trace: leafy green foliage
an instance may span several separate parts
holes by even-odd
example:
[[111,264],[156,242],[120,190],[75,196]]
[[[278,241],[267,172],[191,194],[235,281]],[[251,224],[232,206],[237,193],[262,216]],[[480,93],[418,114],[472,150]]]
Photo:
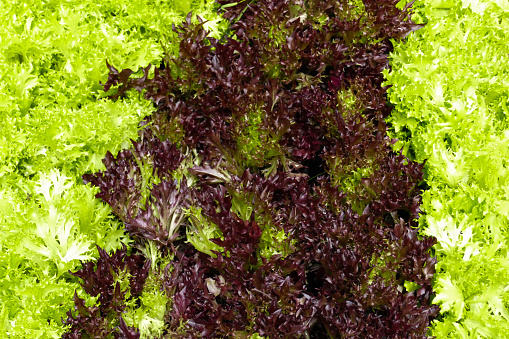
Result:
[[218,227],[202,214],[201,209],[191,206],[186,213],[190,223],[190,227],[186,230],[187,234],[187,241],[193,245],[198,250],[211,256],[215,257],[214,251],[225,251],[222,247],[209,240],[222,238],[222,234]]
[[506,188],[508,180],[507,148],[508,142],[508,112],[507,105],[509,86],[506,80],[509,73],[507,47],[509,32],[509,6],[507,1],[416,1],[417,12],[415,17],[427,22],[426,26],[409,37],[405,44],[397,44],[391,57],[392,71],[386,71],[389,98],[395,107],[392,117],[388,120],[391,126],[391,135],[400,140],[394,145],[410,158],[420,161],[427,159],[424,178],[431,189],[423,194],[423,210],[426,215],[419,220],[424,234],[436,237],[438,242],[434,249],[438,259],[436,279],[434,285],[438,293],[433,302],[442,306],[441,318],[434,321],[431,333],[439,338],[492,338],[509,336],[508,310],[509,306],[508,273],[508,197]]
[[126,312],[123,316],[127,325],[137,327],[140,333],[140,339],[158,337],[162,336],[165,326],[165,318],[167,307],[170,302],[170,300],[162,288],[161,273],[152,271],[148,276],[143,289],[142,293],[139,298],[140,305],[139,306],[133,303],[127,307]]
[[[140,120],[154,110],[153,104],[133,91],[123,100],[115,102],[104,100],[102,82],[106,82],[108,71],[106,60],[118,67],[138,68],[159,61],[163,53],[162,41],[170,53],[178,53],[178,46],[171,32],[171,25],[182,21],[187,13],[182,14],[173,2],[144,0],[105,2],[75,1],[1,1],[0,20],[0,145],[0,332],[8,337],[25,338],[59,338],[65,329],[60,318],[72,305],[72,293],[78,286],[78,295],[89,303],[93,298],[85,297],[77,282],[67,271],[79,269],[81,260],[98,257],[93,250],[94,243],[110,252],[130,242],[117,218],[112,215],[110,207],[95,198],[96,189],[82,185],[81,174],[104,169],[101,160],[108,150],[115,154],[129,144],[129,139],[137,139]],[[227,24],[213,12],[214,3],[200,1],[190,4],[191,8],[211,20],[206,25],[219,37]]]
[[71,306],[73,291],[79,287],[66,271],[79,267],[81,260],[92,258],[91,246],[95,242],[110,250],[118,246],[120,242],[129,242],[118,222],[113,221],[108,206],[95,199],[90,189],[76,183],[56,170],[47,174],[41,173],[41,179],[36,182],[34,194],[21,200],[13,190],[2,190],[3,204],[0,215],[2,223],[0,242],[3,254],[0,260],[0,283],[2,287],[0,297],[5,308],[5,332],[27,337],[38,335],[45,337],[58,337],[62,331],[61,316]]

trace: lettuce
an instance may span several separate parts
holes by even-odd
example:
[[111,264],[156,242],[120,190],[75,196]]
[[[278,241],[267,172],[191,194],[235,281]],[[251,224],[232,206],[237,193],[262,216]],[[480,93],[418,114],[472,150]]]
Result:
[[[204,21],[192,22],[192,13],[174,31],[180,38],[179,56],[167,53],[158,67],[147,66],[141,74],[109,64],[110,74],[105,86],[108,98],[117,102],[136,89],[157,106],[157,111],[144,119],[141,141],[115,155],[108,153],[103,160],[106,170],[84,175],[84,181],[99,188],[98,196],[111,206],[133,240],[133,250],[157,259],[158,288],[148,287],[146,297],[162,311],[146,314],[145,328],[168,337],[182,338],[249,337],[282,338],[305,337],[427,338],[429,324],[439,314],[439,306],[433,304],[432,281],[437,260],[430,250],[437,239],[418,233],[424,166],[393,150],[385,121],[391,113],[381,72],[389,67],[388,54],[392,49],[392,39],[401,39],[421,27],[409,20],[410,14],[396,7],[397,1],[363,1],[363,7],[350,3],[268,1],[236,2],[218,1],[231,25],[223,38],[209,37]],[[133,337],[141,336],[134,327],[137,310],[129,312],[130,329],[119,312],[126,309],[126,300],[94,314],[89,310],[86,319],[114,332],[131,331]],[[82,331],[92,337],[95,330],[71,319],[67,337]],[[107,279],[96,282],[88,277],[88,288],[94,296]],[[108,294],[117,289],[109,277]],[[161,290],[169,301],[164,310]],[[164,311],[164,329],[159,321]],[[77,309],[83,304],[76,298]]]
[[428,22],[426,26],[407,38],[405,43],[395,43],[395,48],[390,57],[393,70],[384,70],[389,99],[394,105],[393,114],[388,120],[391,136],[400,140],[394,145],[410,158],[419,161],[427,159],[425,169],[425,180],[430,189],[424,193],[422,209],[425,216],[419,219],[423,234],[436,237],[439,242],[433,247],[438,259],[436,279],[434,283],[437,293],[433,303],[441,306],[441,316],[434,321],[430,334],[442,338],[477,337],[482,338],[507,337],[509,333],[506,310],[509,306],[509,296],[507,286],[507,220],[508,216],[507,175],[507,116],[508,84],[506,80],[508,74],[506,45],[509,31],[509,7],[506,1],[426,1],[416,1],[417,17]]
[[[62,324],[61,317],[72,306],[74,289],[89,307],[93,298],[88,298],[68,271],[79,269],[81,261],[98,257],[93,245],[97,244],[109,252],[131,242],[109,206],[95,198],[95,189],[82,185],[81,174],[105,169],[101,161],[108,150],[115,154],[129,144],[129,139],[138,139],[139,121],[154,110],[153,104],[134,91],[124,100],[115,102],[104,100],[101,83],[107,81],[108,70],[106,60],[118,67],[130,67],[136,69],[149,63],[158,62],[163,54],[162,41],[169,52],[178,54],[178,45],[170,32],[172,23],[178,23],[184,18],[173,1],[149,1],[85,2],[72,0],[67,2],[45,1],[2,1],[0,38],[0,132],[0,331],[12,338],[59,338],[66,329]],[[207,25],[220,36],[226,25],[213,11],[214,3],[201,1],[192,3],[191,8],[211,20]]]

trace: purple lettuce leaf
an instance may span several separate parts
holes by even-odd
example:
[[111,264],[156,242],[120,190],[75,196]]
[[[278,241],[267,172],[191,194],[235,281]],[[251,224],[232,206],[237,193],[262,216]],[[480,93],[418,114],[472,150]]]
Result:
[[[89,295],[97,298],[97,305],[87,307],[84,300],[78,297],[76,292],[74,298],[76,315],[69,311],[67,312],[68,318],[64,321],[64,325],[71,325],[70,329],[64,334],[62,338],[80,338],[84,337],[99,338],[111,338],[111,334],[118,338],[134,338],[135,329],[128,329],[121,319],[119,329],[115,325],[126,307],[126,298],[137,298],[142,292],[144,284],[150,269],[150,260],[146,260],[143,256],[135,254],[127,255],[127,248],[124,244],[122,249],[116,251],[110,256],[102,249],[97,246],[100,256],[96,263],[92,262],[82,263],[82,269],[70,274],[81,279],[81,285],[84,291]],[[123,289],[119,280],[127,273],[129,284],[127,289]]]
[[150,197],[148,198],[144,209],[140,210],[136,217],[129,219],[125,224],[126,231],[133,237],[152,241],[161,247],[168,247],[169,243],[175,240],[179,235],[180,226],[184,223],[184,209],[188,207],[187,186],[185,182],[180,183],[180,188],[177,180],[170,181],[163,181],[152,188]]
[[[119,86],[111,98],[116,100],[131,89],[146,90],[146,98],[152,100],[159,110],[143,122],[142,140],[116,158],[107,154],[106,172],[83,177],[101,190],[98,196],[109,203],[138,243],[154,242],[163,253],[173,253],[174,259],[166,266],[164,288],[173,303],[166,313],[167,335],[177,338],[247,337],[256,333],[268,338],[427,338],[427,328],[440,309],[431,303],[435,258],[429,253],[436,239],[417,235],[423,164],[417,164],[392,151],[384,120],[390,113],[381,71],[389,67],[388,55],[392,50],[391,39],[402,39],[420,27],[410,20],[408,11],[396,9],[396,0],[379,1],[365,0],[363,12],[346,2],[263,0],[248,3],[220,0],[219,5],[226,5],[224,17],[231,20],[230,35],[218,40],[207,37],[203,21],[193,25],[190,14],[181,26],[173,28],[181,40],[179,58],[167,56],[149,80],[147,67],[142,78],[131,78],[132,70],[118,71],[109,65],[111,73],[104,90]],[[208,240],[222,248],[211,255],[197,251],[185,238],[187,208],[198,212],[219,237]],[[84,284],[87,293],[103,293],[113,314],[122,311],[122,291],[89,278]],[[181,182],[173,181],[173,174],[184,161],[183,153],[193,157]],[[115,336],[136,337],[136,331],[126,327],[121,318]],[[143,171],[147,163],[153,170],[154,184],[150,187]],[[406,281],[419,285],[416,291],[406,291]],[[273,240],[274,254],[267,255],[267,244]],[[95,277],[90,266],[86,271]]]

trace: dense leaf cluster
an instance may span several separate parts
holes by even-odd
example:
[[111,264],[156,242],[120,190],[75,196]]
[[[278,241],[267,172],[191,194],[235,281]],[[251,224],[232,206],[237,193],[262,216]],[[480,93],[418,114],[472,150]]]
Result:
[[[145,120],[141,141],[115,158],[109,153],[104,160],[106,171],[84,176],[84,181],[100,188],[99,196],[111,205],[140,250],[147,254],[150,246],[173,258],[164,270],[162,287],[172,302],[165,315],[165,338],[229,337],[246,338],[256,333],[267,338],[426,338],[427,327],[440,308],[431,304],[435,259],[428,253],[436,239],[417,236],[422,166],[391,150],[392,140],[387,137],[384,119],[391,113],[382,84],[382,70],[389,68],[387,54],[392,50],[391,39],[400,39],[419,27],[410,21],[408,11],[395,8],[397,1],[366,1],[359,3],[313,1],[263,0],[248,4],[219,0],[231,22],[230,32],[220,40],[208,37],[202,24],[191,24],[190,15],[182,27],[174,27],[180,38],[180,59],[168,56],[149,80],[147,67],[142,78],[132,79],[130,70],[117,71],[113,66],[105,88],[115,100],[133,88],[140,90],[157,105],[157,111]],[[92,329],[85,322],[70,315],[71,331]]]
[[509,69],[507,45],[509,41],[509,2],[497,0],[474,2],[464,0],[451,2],[445,6],[432,1],[419,0],[420,17],[429,23],[404,43],[398,44],[391,56],[391,70],[384,71],[387,81],[391,86],[388,96],[395,107],[388,122],[391,127],[389,131],[399,140],[396,146],[412,159],[418,161],[428,159],[424,170],[429,189],[424,193],[421,208],[426,214],[419,220],[423,234],[438,238],[434,250],[438,260],[434,282],[435,298],[432,302],[441,306],[441,315],[430,327],[430,333],[438,338],[509,338],[509,291],[506,287],[509,274],[507,269],[509,206],[509,192],[506,188],[509,179],[508,162],[508,104],[509,82],[502,80],[508,78]]
[[[60,318],[72,307],[74,290],[88,304],[92,299],[79,287],[78,278],[70,276],[66,271],[79,269],[81,260],[97,259],[99,255],[92,243],[109,252],[131,242],[108,205],[93,197],[98,189],[82,184],[81,174],[104,169],[101,161],[107,150],[115,154],[129,145],[129,139],[136,138],[140,120],[153,110],[152,103],[133,90],[123,101],[100,100],[104,93],[99,83],[107,79],[109,70],[104,62],[105,58],[116,67],[135,69],[159,61],[164,51],[159,41],[169,41],[169,53],[178,53],[178,42],[171,33],[171,24],[182,22],[190,10],[209,20],[206,27],[219,37],[228,22],[217,15],[216,4],[202,0],[185,1],[157,0],[84,1],[80,0],[48,1],[0,0],[0,108],[0,337],[54,339],[60,338],[65,330]],[[152,301],[159,306],[158,292],[145,287],[141,297],[142,305],[130,319],[126,315],[125,322],[134,320],[142,335],[144,328],[156,328],[159,311]],[[144,327],[138,320],[152,323]],[[155,312],[142,312],[148,307]],[[149,314],[150,319],[141,315]]]
[[[86,307],[84,300],[75,293],[74,298],[76,315],[74,319],[72,312],[68,312],[68,319],[64,324],[72,326],[72,330],[64,334],[63,339],[81,338],[83,329],[92,338],[106,338],[113,333],[115,338],[130,339],[139,339],[138,331],[127,326],[121,316],[126,307],[125,300],[131,298],[135,298],[140,295],[149,272],[150,264],[143,256],[133,254],[128,256],[125,244],[122,249],[118,250],[110,256],[98,246],[100,257],[96,263],[92,262],[85,263],[83,268],[72,274],[83,280],[82,286],[86,293],[94,297],[98,296],[99,306]],[[111,326],[120,318],[118,328]]]

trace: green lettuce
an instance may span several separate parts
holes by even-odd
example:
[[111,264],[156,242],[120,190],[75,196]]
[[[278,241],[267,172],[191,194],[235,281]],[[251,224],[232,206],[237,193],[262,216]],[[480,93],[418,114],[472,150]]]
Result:
[[44,0],[32,2],[1,0],[0,19],[0,102],[0,333],[12,338],[59,338],[64,330],[61,319],[73,305],[74,289],[84,299],[80,285],[67,271],[79,269],[80,261],[97,258],[96,244],[108,251],[120,248],[122,243],[130,243],[122,224],[112,215],[110,207],[95,198],[96,189],[82,185],[81,174],[105,169],[102,160],[108,150],[115,154],[130,144],[130,139],[138,139],[139,122],[154,110],[154,106],[139,93],[131,91],[125,99],[114,102],[103,99],[103,83],[107,81],[108,71],[106,61],[117,67],[137,69],[151,63],[158,63],[165,50],[178,54],[178,39],[171,32],[172,25],[183,21],[189,9],[209,20],[205,25],[219,38],[227,23],[216,14],[214,2],[197,1],[123,0],[113,2],[65,1]]
[[417,9],[412,17],[427,23],[425,27],[411,35],[402,43],[396,43],[391,58],[392,70],[384,70],[387,81],[389,98],[395,107],[389,120],[392,136],[398,140],[394,147],[412,159],[426,162],[425,177],[429,189],[423,195],[423,217],[419,219],[424,234],[436,237],[439,243],[433,248],[438,259],[436,278],[434,284],[437,294],[433,302],[441,306],[441,315],[433,324],[430,334],[440,338],[501,338],[509,336],[508,246],[509,242],[509,192],[506,187],[509,179],[508,156],[509,131],[508,116],[509,71],[507,48],[509,33],[509,2],[500,0],[486,1],[469,0],[457,1],[417,0],[413,7]]

